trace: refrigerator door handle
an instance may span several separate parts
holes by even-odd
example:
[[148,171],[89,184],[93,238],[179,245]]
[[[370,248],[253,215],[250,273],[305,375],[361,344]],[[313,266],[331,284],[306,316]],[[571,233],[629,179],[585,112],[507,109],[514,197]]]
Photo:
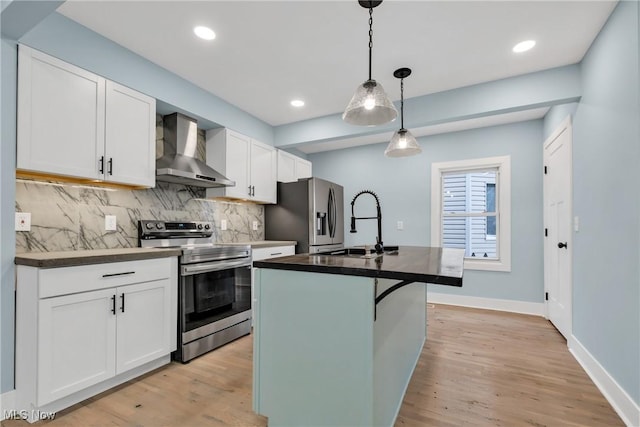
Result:
[[335,196],[333,188],[330,188],[329,192],[328,205],[328,218],[329,234],[331,238],[335,237],[335,228],[336,210],[336,206]]

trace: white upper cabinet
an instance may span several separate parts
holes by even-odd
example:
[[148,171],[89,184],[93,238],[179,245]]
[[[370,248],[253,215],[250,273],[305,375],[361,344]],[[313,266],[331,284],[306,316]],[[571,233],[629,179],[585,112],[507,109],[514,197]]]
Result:
[[28,172],[57,175],[94,180],[102,180],[124,184],[151,187],[155,185],[155,99],[109,81],[99,76],[33,49],[20,44],[18,67],[18,122],[17,169]]
[[276,203],[276,181],[276,167],[277,162],[276,157],[276,151],[273,147],[260,143],[252,140],[250,157],[251,169],[252,196],[255,200],[264,201],[268,203]]
[[25,46],[21,45],[19,49],[17,153],[17,168],[31,171],[81,177],[92,179],[101,179],[103,174],[99,173],[99,161],[104,151],[105,79]]
[[105,167],[105,179],[109,181],[151,187],[155,186],[155,99],[108,80],[106,84]]
[[206,146],[207,164],[237,184],[232,187],[207,188],[207,197],[225,197],[242,199],[262,203],[276,203],[276,175],[277,161],[275,148],[241,134],[225,128],[207,130],[206,139]]
[[278,150],[277,173],[277,180],[280,182],[293,182],[299,179],[312,177],[312,163],[309,161],[282,150]]

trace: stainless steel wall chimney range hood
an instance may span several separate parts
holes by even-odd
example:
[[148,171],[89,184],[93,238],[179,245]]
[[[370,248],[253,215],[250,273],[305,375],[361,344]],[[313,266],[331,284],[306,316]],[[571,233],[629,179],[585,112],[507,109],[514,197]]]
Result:
[[164,139],[164,149],[163,156],[156,160],[156,180],[207,188],[213,187],[234,186],[235,182],[230,180],[201,161],[195,158],[197,142],[197,120],[179,113],[174,113],[163,117]]

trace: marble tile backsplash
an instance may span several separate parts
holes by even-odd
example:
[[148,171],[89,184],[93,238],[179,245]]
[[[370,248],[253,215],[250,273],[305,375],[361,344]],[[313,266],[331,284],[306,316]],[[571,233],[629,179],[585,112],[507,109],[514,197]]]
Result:
[[[89,249],[137,247],[137,221],[143,219],[212,221],[214,225],[214,239],[220,243],[264,240],[264,207],[260,205],[211,200],[205,199],[205,189],[157,181],[155,188],[142,190],[117,190],[60,184],[19,181],[16,185],[16,212],[31,212],[31,232],[16,232],[16,252],[42,252]],[[115,215],[117,219],[117,231],[105,231],[105,215]],[[199,132],[198,156],[204,161],[204,132]],[[157,146],[162,147],[162,118],[158,115]],[[222,231],[219,226],[222,219],[227,219],[227,230]],[[253,232],[252,221],[258,221],[258,230]],[[161,147],[156,155],[163,154]]]

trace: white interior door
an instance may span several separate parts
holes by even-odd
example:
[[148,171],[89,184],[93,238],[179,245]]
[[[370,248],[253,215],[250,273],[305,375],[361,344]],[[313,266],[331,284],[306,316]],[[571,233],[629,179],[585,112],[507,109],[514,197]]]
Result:
[[570,118],[567,118],[544,144],[544,163],[545,167],[544,184],[544,204],[545,236],[544,255],[546,306],[547,317],[562,334],[567,338],[571,335],[572,329],[572,179],[572,134]]

